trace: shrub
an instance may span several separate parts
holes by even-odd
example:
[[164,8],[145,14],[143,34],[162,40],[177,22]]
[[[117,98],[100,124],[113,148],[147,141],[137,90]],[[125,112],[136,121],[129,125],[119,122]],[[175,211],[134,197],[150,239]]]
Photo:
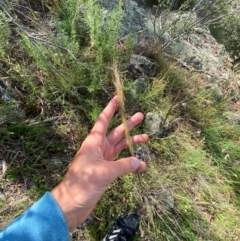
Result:
[[222,20],[219,24],[213,25],[211,27],[212,33],[214,36],[219,42],[224,44],[227,50],[235,60],[240,58],[240,16],[239,14],[235,14],[226,17],[222,19]]

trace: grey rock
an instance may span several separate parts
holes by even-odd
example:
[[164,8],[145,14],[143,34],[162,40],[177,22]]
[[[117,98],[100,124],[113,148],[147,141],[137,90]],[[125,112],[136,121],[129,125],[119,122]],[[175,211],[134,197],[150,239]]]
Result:
[[19,96],[16,90],[18,90],[17,89],[23,93],[25,93],[26,92],[15,83],[10,80],[4,80],[0,79],[0,97],[3,101],[7,102],[11,100],[17,100]]
[[[1,201],[5,202],[7,198],[6,197],[4,194],[4,189],[0,187],[0,201]],[[1,177],[1,176],[0,175],[0,177]]]
[[170,40],[170,34],[167,32],[166,32],[161,35],[160,36],[161,41],[162,45],[167,44]]
[[69,162],[68,158],[65,157],[55,156],[53,158],[52,156],[49,160],[49,164],[51,165],[55,165],[58,166],[64,164],[62,163],[67,163]]
[[[139,0],[123,0],[123,16],[121,21],[121,25],[119,33],[119,39],[124,41],[130,38],[134,46],[133,47],[139,46],[146,50],[149,46],[157,48],[163,46],[163,53],[178,59],[183,65],[187,66],[196,71],[203,73],[203,79],[206,84],[217,84],[230,82],[234,80],[234,73],[232,69],[232,60],[223,45],[219,44],[211,34],[210,29],[199,21],[201,17],[194,12],[182,11],[176,11],[170,12],[161,8],[158,14],[154,13],[154,8],[149,6],[149,1]],[[128,67],[129,72],[135,79],[148,76],[151,77],[156,75],[155,69],[148,66],[149,70],[143,70],[142,66],[131,62]],[[106,0],[97,0],[104,9],[104,18],[106,19],[114,8],[118,8],[119,0],[114,0],[110,1]],[[210,3],[206,0],[198,2],[200,10],[204,6]],[[185,32],[184,29],[190,30]]]
[[188,60],[190,61],[188,61],[190,65],[192,65],[195,69],[200,70],[202,70],[202,61],[200,57],[198,56],[193,56]]
[[136,155],[134,156],[140,160],[145,160],[145,159],[147,155],[147,154],[142,147],[138,147],[140,148],[137,148],[134,154]]
[[[126,37],[126,36],[130,36],[133,41],[136,45],[141,43],[142,45],[150,44],[155,41],[156,37],[155,38],[154,31],[153,22],[154,16],[148,11],[144,7],[144,1],[123,0],[123,7],[122,5],[123,11],[122,23],[121,28],[119,34],[119,38],[122,39]],[[115,8],[118,7],[119,1],[117,0],[108,1],[104,0],[98,0],[102,7],[110,12]]]
[[81,224],[79,228],[84,229],[87,227],[93,222],[94,218],[92,214],[90,214],[86,220],[85,219],[84,223]]
[[157,113],[154,113],[150,112],[146,114],[145,122],[146,128],[146,132],[149,136],[161,138],[166,137],[171,129],[171,124],[168,119],[163,127],[162,126],[165,119],[166,118],[162,115]]
[[209,84],[205,86],[205,89],[210,89],[212,92],[213,96],[215,99],[215,100],[219,102],[220,101],[223,99],[223,95],[222,91],[218,86],[217,84]]
[[213,95],[217,101],[221,101],[223,99],[223,95],[222,91],[218,86],[217,84],[213,84],[211,88],[212,88],[213,92]]
[[150,151],[147,147],[143,147],[141,146],[137,148],[134,153],[136,158],[138,158],[140,160],[144,161],[148,161],[155,160],[156,158],[156,156],[150,152]]
[[165,210],[170,211],[175,207],[175,202],[174,197],[171,191],[169,190],[171,189],[165,189],[161,194],[161,201],[160,199],[161,204],[164,208]]
[[148,194],[149,200],[150,198],[151,203],[156,209],[161,210],[167,211],[171,212],[176,206],[176,204],[173,193],[170,188],[165,187],[162,191],[160,190],[154,190],[150,193]]
[[9,101],[10,99],[10,97],[7,92],[7,87],[4,82],[4,80],[3,82],[0,78],[0,98],[4,101]]
[[133,94],[133,96],[137,96],[141,93],[142,93],[146,90],[147,86],[147,82],[145,78],[139,78],[137,79],[133,82],[133,84],[131,90]]
[[[219,1],[212,1],[206,0],[203,0],[199,1],[195,1],[195,10],[199,18],[203,18],[207,17],[208,14],[209,16],[212,7],[214,6],[215,10],[218,10],[216,9],[221,8],[223,2]],[[228,7],[230,12],[235,9],[239,8],[239,0],[233,0],[228,2]]]
[[152,61],[148,58],[144,56],[134,54],[131,56],[130,63],[127,67],[128,72],[135,78],[142,77],[153,77],[157,75],[159,71],[159,65]]
[[[175,56],[180,60],[185,63],[190,67],[194,67],[194,69],[202,71],[210,74],[205,79],[206,82],[215,83],[220,79],[225,82],[233,79],[234,74],[231,68],[232,64],[232,60],[226,50],[224,46],[220,44],[212,37],[209,29],[205,26],[197,26],[192,29],[191,33],[182,35],[177,39],[169,44],[168,49],[168,54]],[[176,13],[172,13],[167,17],[166,24],[170,25],[179,18],[179,28],[181,25],[181,21],[186,21],[187,13],[182,13],[178,12]],[[189,21],[196,22],[198,18],[193,14],[191,17],[189,14]]]
[[0,124],[7,122],[14,122],[14,121],[22,119],[24,115],[24,111],[18,106],[20,106],[20,102],[17,99],[17,95],[16,90],[12,88],[12,86],[5,81],[0,79],[0,100],[6,103],[6,105],[0,105]]
[[236,113],[230,112],[225,112],[223,115],[228,121],[230,124],[235,125],[240,125],[240,115]]
[[145,5],[146,4],[146,0],[133,0],[140,5]]

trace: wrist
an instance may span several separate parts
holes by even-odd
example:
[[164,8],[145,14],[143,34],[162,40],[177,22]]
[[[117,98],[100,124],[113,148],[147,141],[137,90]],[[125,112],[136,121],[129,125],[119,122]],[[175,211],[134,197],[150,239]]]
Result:
[[[60,207],[64,215],[70,231],[72,230],[83,223],[87,218],[89,216],[93,209],[93,207],[86,205],[79,205],[79,203],[75,200],[76,196],[70,192],[64,183],[62,182],[51,191],[51,193],[54,198]],[[80,203],[84,203],[84,200],[86,197],[82,196],[83,198],[83,202]],[[86,203],[87,205],[87,201],[86,199]],[[83,192],[82,195],[84,195]]]

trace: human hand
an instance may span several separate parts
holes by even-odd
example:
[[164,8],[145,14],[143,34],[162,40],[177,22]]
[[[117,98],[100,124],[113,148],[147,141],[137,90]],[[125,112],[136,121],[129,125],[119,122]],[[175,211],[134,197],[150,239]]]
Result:
[[[57,187],[52,190],[52,194],[60,206],[64,214],[70,230],[78,226],[85,221],[88,216],[92,211],[99,199],[106,190],[109,185],[118,177],[138,170],[142,171],[146,169],[146,164],[133,157],[124,158],[114,162],[114,159],[122,150],[127,148],[128,146],[125,136],[125,132],[123,124],[114,129],[107,134],[107,129],[111,119],[118,107],[118,99],[116,95],[101,113],[90,133],[82,144],[73,161],[66,175],[61,183]],[[142,121],[144,117],[142,113],[137,113],[127,120],[127,124],[130,131],[133,128]],[[131,136],[132,144],[142,143],[148,141],[148,137],[146,134]]]

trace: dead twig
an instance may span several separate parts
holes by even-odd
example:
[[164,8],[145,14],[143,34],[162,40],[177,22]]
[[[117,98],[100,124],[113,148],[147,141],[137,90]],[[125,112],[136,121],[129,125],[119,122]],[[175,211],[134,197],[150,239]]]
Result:
[[42,123],[50,122],[51,121],[64,117],[63,115],[59,116],[58,116],[50,118],[45,120],[32,123],[28,124],[28,126],[32,126]]

